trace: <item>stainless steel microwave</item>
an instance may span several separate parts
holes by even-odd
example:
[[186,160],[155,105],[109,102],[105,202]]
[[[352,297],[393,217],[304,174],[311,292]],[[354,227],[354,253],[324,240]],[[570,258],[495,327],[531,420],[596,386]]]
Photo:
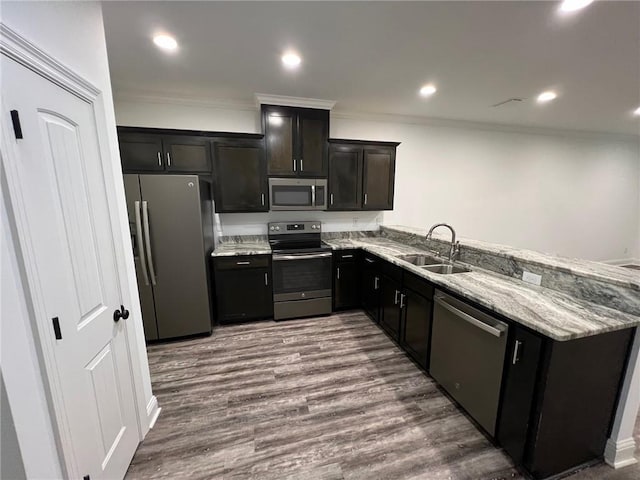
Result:
[[269,178],[270,209],[279,211],[322,210],[326,210],[327,204],[327,179],[280,178]]

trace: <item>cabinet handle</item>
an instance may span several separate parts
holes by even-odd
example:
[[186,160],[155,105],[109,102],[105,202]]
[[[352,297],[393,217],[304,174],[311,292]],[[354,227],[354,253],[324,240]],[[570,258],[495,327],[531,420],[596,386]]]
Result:
[[374,260],[369,258],[365,258],[365,260],[368,264],[369,263],[373,264],[374,262]]
[[397,305],[398,303],[398,296],[399,292],[396,288],[394,298],[394,305]]
[[239,261],[235,263],[238,265],[250,265],[250,261]]
[[170,168],[171,164],[171,161],[170,152],[167,152],[167,164]]
[[353,254],[350,254],[346,255],[342,255],[341,257],[342,259],[353,258]]
[[340,267],[337,267],[337,279],[340,279]]
[[269,285],[268,280],[268,273],[265,272],[264,274],[265,286],[268,286]]
[[162,158],[161,153],[159,150],[157,153],[158,163],[161,168],[162,165]]
[[377,277],[374,277],[374,290],[378,290],[379,286],[379,277],[375,276]]
[[404,302],[405,298],[405,294],[401,294],[400,297],[400,307],[401,309],[405,307],[405,303]]
[[334,203],[334,195],[332,192],[330,195],[330,204],[333,205]]
[[304,170],[303,165],[303,159],[301,159],[299,160],[300,164],[300,171],[302,172]]
[[512,360],[512,364],[514,365],[520,360],[519,355],[520,346],[523,345],[521,341],[516,340],[515,342]]
[[295,169],[297,168],[296,161],[297,160],[293,159],[293,170],[294,172],[298,171]]
[[366,192],[364,195],[364,205],[367,205],[368,200],[368,196]]
[[263,192],[261,195],[261,203],[263,207],[265,204],[265,195]]

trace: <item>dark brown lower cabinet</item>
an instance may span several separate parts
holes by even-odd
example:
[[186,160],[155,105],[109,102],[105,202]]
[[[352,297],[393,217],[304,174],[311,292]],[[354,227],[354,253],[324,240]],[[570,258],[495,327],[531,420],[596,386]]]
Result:
[[401,297],[403,309],[403,315],[402,320],[403,326],[401,330],[400,343],[407,353],[424,369],[428,369],[428,364],[432,317],[433,313],[433,295],[434,289],[431,284],[415,276],[405,272],[403,283],[403,291],[404,297]]
[[613,418],[634,328],[630,329],[561,342],[537,335],[517,326],[507,349],[507,370],[504,378],[503,393],[497,438],[499,442],[518,464],[522,464],[534,479],[542,479],[565,473],[602,458]]
[[273,317],[273,298],[271,282],[271,257],[267,255],[253,255],[248,256],[214,257],[214,268],[217,315],[217,322],[224,323]]
[[362,257],[361,266],[361,304],[363,309],[372,320],[376,322],[380,322],[380,283],[381,279],[380,268],[380,260],[376,257],[365,252]]
[[401,310],[404,303],[404,299],[402,291],[402,286],[400,282],[383,274],[381,281],[381,305],[380,324],[394,340],[399,341],[400,336],[401,316]]
[[530,426],[532,409],[542,346],[542,337],[532,333],[518,326],[511,326],[512,332],[507,348],[507,360],[502,400],[502,407],[498,423],[497,438],[500,444],[516,463],[521,464],[524,457],[528,430]]
[[360,276],[357,250],[342,250],[344,251],[334,252],[333,258],[334,272],[333,305],[333,310],[350,309],[358,307],[360,303]]

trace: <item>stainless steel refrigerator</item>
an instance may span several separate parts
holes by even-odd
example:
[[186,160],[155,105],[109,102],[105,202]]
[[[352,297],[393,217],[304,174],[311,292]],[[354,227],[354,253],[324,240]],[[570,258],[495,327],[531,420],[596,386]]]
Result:
[[146,340],[158,340],[211,332],[212,326],[208,256],[213,247],[212,207],[209,184],[195,175],[148,175],[126,174],[124,181],[137,277]]

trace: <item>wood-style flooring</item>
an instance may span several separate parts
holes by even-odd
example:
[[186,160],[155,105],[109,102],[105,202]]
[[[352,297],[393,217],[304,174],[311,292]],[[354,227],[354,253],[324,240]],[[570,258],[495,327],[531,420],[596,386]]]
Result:
[[[258,322],[216,328],[211,337],[149,346],[148,350],[153,388],[163,412],[137,451],[128,472],[127,479],[323,479],[430,479],[466,480],[523,478],[506,454],[492,444],[481,432],[385,334],[359,310],[325,317],[281,322]],[[570,480],[628,480],[640,478],[640,470],[636,466],[615,471],[603,464],[572,475]]]

